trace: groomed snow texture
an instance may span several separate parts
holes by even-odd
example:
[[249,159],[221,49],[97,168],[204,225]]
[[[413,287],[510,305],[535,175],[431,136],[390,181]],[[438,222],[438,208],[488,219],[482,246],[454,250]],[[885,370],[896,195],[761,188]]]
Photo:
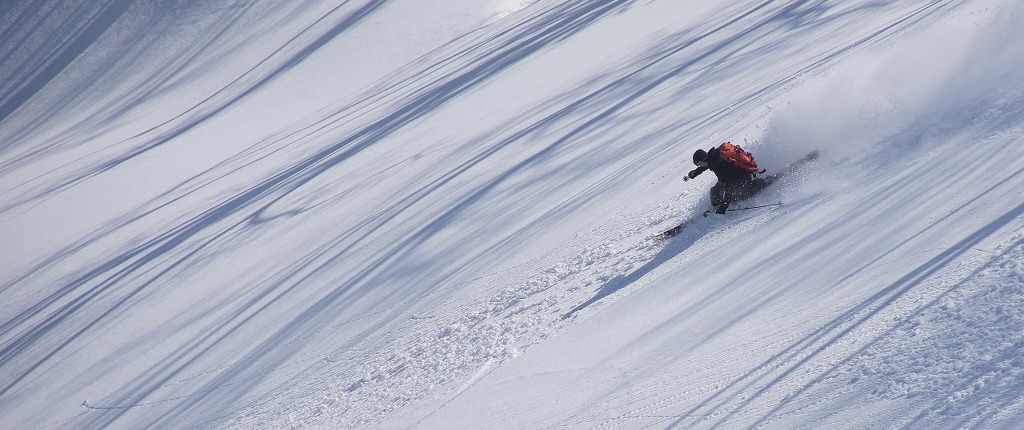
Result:
[[[2,0],[0,18],[0,429],[907,429],[1024,429],[1024,37],[1024,3],[1017,0],[93,0]],[[821,156],[736,208],[771,205],[704,218],[712,173],[684,182],[694,151],[729,141],[743,146],[772,174],[815,149]],[[660,242],[654,234],[691,219],[679,236]]]

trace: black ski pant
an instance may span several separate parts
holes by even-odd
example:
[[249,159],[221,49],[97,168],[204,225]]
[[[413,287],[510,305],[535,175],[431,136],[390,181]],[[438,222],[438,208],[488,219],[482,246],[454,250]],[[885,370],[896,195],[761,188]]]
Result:
[[753,179],[746,179],[728,183],[720,181],[710,189],[710,196],[711,204],[715,207],[719,207],[724,204],[741,201],[750,198],[768,186],[771,182],[760,177]]

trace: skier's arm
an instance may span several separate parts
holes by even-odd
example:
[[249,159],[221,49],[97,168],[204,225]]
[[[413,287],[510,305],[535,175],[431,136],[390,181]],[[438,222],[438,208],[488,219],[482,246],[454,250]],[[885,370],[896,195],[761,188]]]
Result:
[[697,168],[689,172],[684,180],[693,179],[695,178],[705,171],[709,168],[705,165]]

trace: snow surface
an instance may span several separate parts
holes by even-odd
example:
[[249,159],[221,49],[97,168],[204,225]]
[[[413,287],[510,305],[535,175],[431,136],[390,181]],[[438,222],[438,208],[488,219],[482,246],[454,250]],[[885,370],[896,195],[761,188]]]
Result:
[[[557,0],[301,0],[295,1],[11,0],[0,3],[0,411],[2,429],[333,428],[513,429],[580,428],[1024,428],[1024,44],[1019,36],[1024,4],[1013,0],[795,1]],[[816,148],[823,157],[749,202],[784,205],[702,219],[712,175],[683,183],[692,152],[728,140],[744,145],[771,172]],[[690,217],[698,221],[668,242],[653,241],[652,235]]]

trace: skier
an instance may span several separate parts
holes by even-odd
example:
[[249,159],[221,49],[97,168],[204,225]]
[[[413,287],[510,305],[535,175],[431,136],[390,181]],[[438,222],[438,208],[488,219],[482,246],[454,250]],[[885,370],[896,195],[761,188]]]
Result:
[[718,178],[718,182],[710,190],[710,199],[718,214],[725,214],[730,204],[751,197],[768,186],[770,182],[762,178],[757,178],[756,174],[764,172],[759,170],[752,155],[736,145],[726,142],[707,151],[700,149],[696,150],[693,155],[693,161],[697,168],[691,171],[684,177],[684,181],[695,178],[705,171],[710,169]]

